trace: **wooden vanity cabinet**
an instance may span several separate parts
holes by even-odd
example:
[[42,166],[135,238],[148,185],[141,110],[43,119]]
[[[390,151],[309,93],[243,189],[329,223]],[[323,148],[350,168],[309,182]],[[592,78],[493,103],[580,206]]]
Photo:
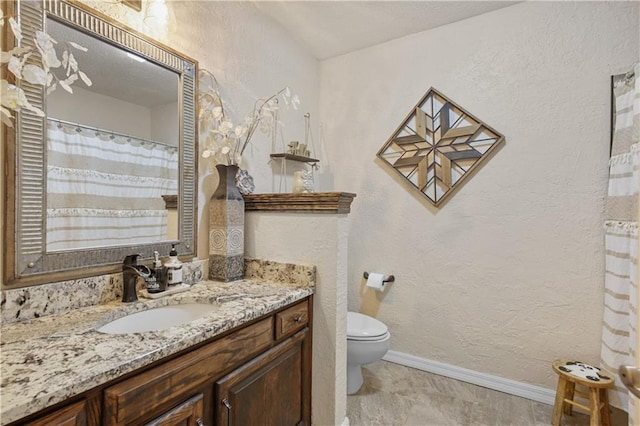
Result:
[[14,424],[45,425],[92,425],[225,426],[310,425],[311,413],[311,338],[312,296],[291,305],[202,345],[193,350],[145,369],[124,379],[114,381],[88,392],[101,398],[97,411],[88,416],[84,400],[53,411],[48,410],[44,416],[30,416],[32,423],[18,421]]

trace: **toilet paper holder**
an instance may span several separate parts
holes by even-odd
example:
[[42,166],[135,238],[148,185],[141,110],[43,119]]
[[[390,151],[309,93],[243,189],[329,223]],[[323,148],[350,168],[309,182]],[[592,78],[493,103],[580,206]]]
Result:
[[[395,280],[395,279],[394,275],[385,276],[383,278],[383,282],[394,282]],[[364,278],[367,279],[368,279],[369,275],[369,273],[365,271],[363,274]]]

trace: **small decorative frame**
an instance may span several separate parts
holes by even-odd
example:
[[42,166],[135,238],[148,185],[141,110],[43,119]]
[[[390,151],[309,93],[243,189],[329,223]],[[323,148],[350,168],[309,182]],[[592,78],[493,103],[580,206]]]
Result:
[[469,175],[471,171],[478,167],[499,144],[504,141],[504,136],[456,104],[434,88],[430,88],[424,96],[378,152],[377,156],[406,179],[428,199],[437,208]]

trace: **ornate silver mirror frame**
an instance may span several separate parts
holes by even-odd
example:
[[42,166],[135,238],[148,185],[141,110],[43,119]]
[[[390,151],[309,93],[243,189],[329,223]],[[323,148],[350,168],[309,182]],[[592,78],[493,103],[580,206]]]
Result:
[[[46,252],[46,119],[24,110],[17,116],[14,135],[6,129],[7,140],[14,136],[15,144],[7,143],[7,175],[5,229],[5,284],[13,286],[24,286],[117,272],[125,255],[139,252],[143,258],[151,258],[155,249],[164,255],[169,252],[172,241],[168,241],[138,245],[127,245],[65,251]],[[179,136],[180,140],[178,212],[179,223],[177,247],[180,255],[193,258],[196,248],[196,218],[197,194],[196,165],[197,139],[196,130],[197,62],[79,3],[62,0],[19,1],[16,2],[24,37],[21,43],[32,48],[35,31],[45,29],[47,16],[135,54],[175,72],[179,75]],[[30,103],[45,111],[46,95],[43,87],[23,82],[21,84]]]

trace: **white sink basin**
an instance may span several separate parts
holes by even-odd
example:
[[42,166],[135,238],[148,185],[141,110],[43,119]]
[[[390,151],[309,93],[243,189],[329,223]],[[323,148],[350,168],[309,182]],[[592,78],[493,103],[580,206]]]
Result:
[[184,304],[160,307],[130,314],[126,316],[110,322],[97,329],[98,332],[109,334],[125,334],[160,330],[187,323],[203,317],[217,309],[215,305],[199,303],[193,303],[189,304]]

